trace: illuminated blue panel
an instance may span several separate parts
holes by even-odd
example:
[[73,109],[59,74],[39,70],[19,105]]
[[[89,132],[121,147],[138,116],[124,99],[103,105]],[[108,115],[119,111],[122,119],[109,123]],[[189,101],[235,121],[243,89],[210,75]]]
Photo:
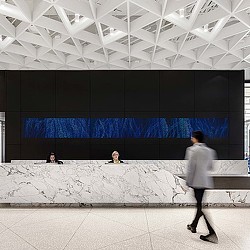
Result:
[[90,138],[90,118],[25,118],[23,122],[23,134],[25,138]]
[[228,135],[228,119],[226,118],[174,118],[168,119],[160,118],[160,127],[162,130],[159,138],[190,138],[191,132],[196,130],[200,130],[209,138],[226,138]]
[[92,118],[25,118],[23,121],[23,136],[26,138],[190,138],[191,132],[195,130],[202,130],[208,138],[226,138],[228,135],[228,118]]

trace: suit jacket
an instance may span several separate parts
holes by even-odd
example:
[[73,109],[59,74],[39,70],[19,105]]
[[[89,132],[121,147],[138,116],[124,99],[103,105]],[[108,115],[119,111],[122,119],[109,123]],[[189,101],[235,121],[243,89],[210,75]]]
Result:
[[[57,160],[54,162],[58,164],[63,164],[63,161]],[[47,163],[51,163],[48,159],[46,162]]]
[[213,180],[211,176],[209,175],[209,171],[211,171],[213,167],[213,161],[216,157],[216,154],[214,150],[208,147],[207,147],[205,143],[197,143],[192,146],[187,148],[185,157],[188,161],[187,169],[186,182],[189,187],[198,188],[212,188],[213,186]]
[[[112,160],[107,163],[114,163],[114,161]],[[121,159],[120,161],[119,159],[120,163],[124,163]]]

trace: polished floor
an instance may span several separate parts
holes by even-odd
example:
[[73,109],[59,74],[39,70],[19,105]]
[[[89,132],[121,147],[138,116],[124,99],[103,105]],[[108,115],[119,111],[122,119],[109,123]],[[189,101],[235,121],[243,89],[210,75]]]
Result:
[[78,249],[85,250],[97,249],[110,250],[129,249],[134,250],[182,249],[186,250],[197,249],[250,249],[250,208],[211,208],[207,209],[215,227],[219,240],[219,244],[200,241],[199,236],[207,233],[203,218],[197,229],[197,233],[193,234],[186,229],[186,224],[192,221],[194,213],[194,208],[37,208],[0,208],[0,249],[5,250],[9,249],[14,250],[29,250],[36,249],[53,250],[60,249],[73,250]]

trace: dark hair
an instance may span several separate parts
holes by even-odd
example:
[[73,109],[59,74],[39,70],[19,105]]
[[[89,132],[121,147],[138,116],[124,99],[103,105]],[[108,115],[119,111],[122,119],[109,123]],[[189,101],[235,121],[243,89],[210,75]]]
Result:
[[55,162],[58,162],[57,158],[55,153],[52,152],[51,151],[47,157],[46,163],[50,163],[50,156],[53,155],[55,156]]
[[202,131],[193,131],[192,133],[192,137],[198,140],[198,142],[203,143],[204,141],[204,135]]

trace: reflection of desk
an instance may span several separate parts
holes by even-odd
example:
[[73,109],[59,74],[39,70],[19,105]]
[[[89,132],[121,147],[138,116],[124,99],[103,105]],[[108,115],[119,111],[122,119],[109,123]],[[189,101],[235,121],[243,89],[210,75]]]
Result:
[[[223,175],[225,176],[219,175],[214,175],[213,178],[214,185],[213,189],[216,190],[250,190],[250,176],[246,175]],[[185,180],[185,176],[179,175],[178,176]]]
[[[192,193],[184,191],[185,181],[177,176],[168,171],[168,167],[160,164],[119,164],[115,165],[111,164],[102,164],[100,165],[92,163],[93,164],[68,164],[60,165],[56,164],[28,165],[24,165],[4,164],[0,165],[0,203],[77,203],[100,204],[135,204],[139,205],[144,204],[188,204],[193,203]],[[241,201],[250,204],[250,197],[247,196],[247,191],[240,191],[212,190],[208,192],[207,202],[212,203],[220,203],[239,204]]]

